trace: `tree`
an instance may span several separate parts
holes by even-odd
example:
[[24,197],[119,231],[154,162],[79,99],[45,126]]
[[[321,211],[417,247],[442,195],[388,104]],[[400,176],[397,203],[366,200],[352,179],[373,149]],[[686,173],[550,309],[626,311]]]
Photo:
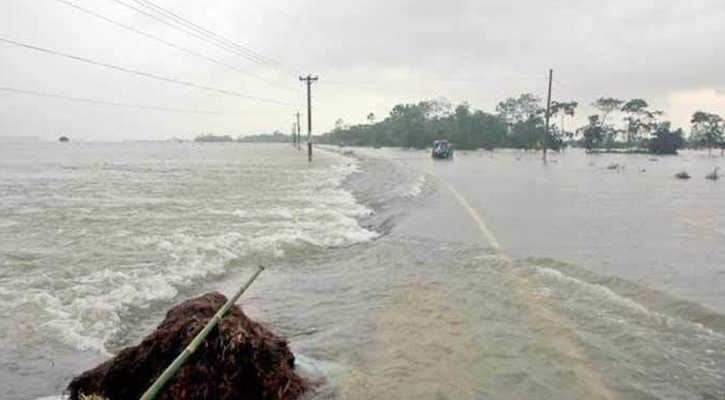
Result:
[[558,151],[565,146],[564,138],[570,139],[574,136],[572,132],[566,132],[564,129],[564,120],[565,116],[574,117],[576,108],[578,105],[577,101],[565,102],[552,101],[550,111],[551,117],[556,117],[557,115],[561,115],[561,127],[553,126],[552,132],[550,132],[549,144],[551,149]]
[[537,149],[541,147],[545,133],[544,119],[539,116],[532,116],[529,120],[517,122],[510,127],[510,143],[511,147],[528,150]]
[[623,119],[626,123],[626,142],[630,144],[635,141],[641,139],[642,134],[649,132],[653,129],[657,128],[656,121],[656,117],[662,115],[662,111],[652,111],[648,110],[648,105],[646,101],[642,99],[632,99],[625,103],[620,110],[620,111],[628,115]]
[[541,105],[541,99],[537,96],[529,93],[525,93],[516,98],[509,98],[499,103],[496,107],[496,113],[502,118],[512,125],[518,122],[525,122],[544,112],[544,111]]
[[713,147],[720,146],[721,148],[721,156],[725,150],[725,141],[723,137],[724,125],[723,119],[719,115],[702,111],[698,111],[693,114],[691,121],[692,127],[691,133],[694,139],[697,144],[706,146],[710,155]]
[[647,142],[647,146],[650,152],[656,154],[677,154],[679,148],[681,148],[684,142],[682,129],[678,129],[675,131],[671,131],[671,122],[665,122],[654,124],[654,131],[653,138]]
[[584,144],[585,150],[590,151],[601,146],[604,139],[604,131],[600,120],[598,115],[590,115],[588,118],[589,124],[579,129],[582,133]]
[[452,133],[452,138],[457,148],[464,149],[475,149],[475,133],[471,128],[471,117],[470,106],[464,102],[456,107],[454,113],[454,130]]
[[600,111],[600,121],[602,126],[606,125],[607,117],[612,113],[619,110],[624,102],[622,100],[614,98],[603,98],[599,98],[592,103],[592,106]]
[[545,112],[541,104],[541,98],[529,93],[524,93],[517,98],[511,97],[499,103],[496,108],[497,115],[508,124],[510,134],[509,139],[509,144],[511,147],[524,149],[533,149],[541,147],[545,133],[544,120],[542,116]]
[[371,112],[367,115],[367,119],[368,121],[371,125],[373,124],[375,120],[375,116],[373,112]]
[[558,115],[562,115],[562,134],[563,132],[563,117],[566,116],[575,117],[575,111],[579,103],[575,101],[568,102],[564,102],[552,101],[551,106],[550,113],[552,117],[556,117]]
[[599,121],[603,138],[603,142],[609,150],[615,143],[617,135],[617,129],[612,126],[607,124],[607,120],[610,115],[620,109],[624,101],[614,98],[609,97],[609,98],[602,97],[594,101],[591,105],[599,111]]

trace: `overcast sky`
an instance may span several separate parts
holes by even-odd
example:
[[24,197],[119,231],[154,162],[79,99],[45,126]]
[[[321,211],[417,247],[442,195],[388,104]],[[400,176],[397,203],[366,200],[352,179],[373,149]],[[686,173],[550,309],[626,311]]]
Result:
[[[234,68],[209,62],[104,21],[55,0],[0,0],[0,37],[148,73],[284,103],[302,104],[305,96],[295,73],[319,74],[320,80],[313,87],[314,133],[330,130],[339,117],[349,124],[362,123],[370,111],[382,119],[395,104],[444,97],[455,103],[468,100],[472,107],[493,112],[498,101],[527,91],[545,98],[547,69],[554,68],[554,99],[590,104],[596,97],[644,98],[677,126],[689,128],[689,115],[700,109],[725,115],[725,0],[656,1],[626,0],[499,1],[341,0],[284,1],[272,0],[151,0],[156,4],[284,65],[293,72],[283,72],[250,61],[181,32],[122,5],[118,1],[138,6],[139,0],[64,0]],[[0,86],[67,96],[158,107],[220,112],[232,115],[177,113],[95,105],[0,91],[0,136],[35,136],[52,140],[60,134],[92,140],[192,138],[200,131],[235,135],[290,130],[294,112],[305,108],[226,95],[116,71],[0,42]],[[585,106],[579,109],[576,124],[582,124],[592,108]]]

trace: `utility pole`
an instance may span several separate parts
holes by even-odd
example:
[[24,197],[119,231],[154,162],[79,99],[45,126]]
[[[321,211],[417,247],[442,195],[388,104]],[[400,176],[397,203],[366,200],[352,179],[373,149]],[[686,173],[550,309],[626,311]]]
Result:
[[309,75],[306,77],[299,76],[300,81],[306,82],[307,86],[307,98],[308,102],[307,106],[308,126],[308,161],[311,162],[312,160],[312,144],[311,137],[312,125],[311,102],[311,86],[313,82],[318,81],[319,77],[307,74]]
[[547,159],[547,150],[550,125],[549,127],[550,117],[551,99],[551,95],[553,75],[553,69],[550,69],[549,74],[548,91],[546,112],[545,119],[545,124],[546,126],[545,130],[545,134],[543,142],[543,160],[546,161]]
[[296,127],[296,137],[297,149],[300,150],[301,148],[300,141],[300,117],[301,113],[299,111],[295,113],[296,117],[296,122],[297,120]]

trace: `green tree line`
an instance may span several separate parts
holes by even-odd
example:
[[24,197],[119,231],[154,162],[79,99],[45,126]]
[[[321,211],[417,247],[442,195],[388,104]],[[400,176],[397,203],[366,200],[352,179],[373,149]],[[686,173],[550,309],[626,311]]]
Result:
[[473,109],[466,103],[454,105],[444,100],[429,100],[416,103],[396,105],[384,119],[376,122],[376,116],[370,112],[367,117],[368,123],[348,126],[341,120],[337,121],[333,130],[318,137],[319,142],[329,144],[359,146],[416,148],[421,149],[430,147],[434,140],[449,140],[459,149],[480,149],[511,148],[531,150],[543,148],[545,139],[547,148],[558,151],[569,145],[581,146],[590,151],[610,151],[617,148],[660,154],[675,154],[683,146],[717,148],[725,149],[725,141],[723,137],[723,119],[715,114],[698,111],[692,117],[691,135],[687,144],[682,129],[673,129],[670,122],[662,119],[663,115],[661,111],[650,109],[649,104],[643,99],[624,100],[605,97],[596,99],[592,104],[598,113],[588,116],[588,123],[584,126],[569,130],[563,128],[575,115],[578,105],[576,101],[553,101],[549,111],[550,127],[548,137],[545,128],[546,110],[540,97],[525,93],[499,102],[494,113]]
[[[454,105],[444,100],[432,100],[411,104],[396,105],[387,117],[376,123],[374,114],[368,114],[368,124],[347,126],[342,120],[338,120],[333,130],[323,135],[319,139],[322,143],[357,146],[376,146],[415,148],[422,149],[431,146],[434,140],[447,140],[453,143],[456,148],[466,150],[504,148],[515,148],[533,150],[542,148],[546,134],[545,119],[546,111],[539,97],[528,93],[499,102],[495,114],[473,109],[465,102],[458,105]],[[563,148],[567,139],[571,139],[575,133],[566,131],[552,121],[546,147],[557,151]],[[574,117],[577,105],[576,101],[562,102],[553,101],[551,106],[550,118],[563,120]]]

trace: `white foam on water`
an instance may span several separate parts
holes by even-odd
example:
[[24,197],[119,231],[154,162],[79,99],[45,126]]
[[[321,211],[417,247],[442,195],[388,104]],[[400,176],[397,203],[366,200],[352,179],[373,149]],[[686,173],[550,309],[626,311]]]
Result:
[[[224,274],[232,261],[250,256],[266,258],[282,258],[289,249],[311,247],[320,249],[364,243],[376,238],[379,234],[361,227],[357,219],[373,212],[358,202],[352,194],[340,187],[349,174],[360,173],[358,161],[335,155],[339,158],[329,165],[316,166],[286,186],[276,187],[266,199],[264,190],[248,204],[232,204],[202,208],[200,223],[212,224],[212,229],[196,229],[193,224],[170,232],[150,231],[139,234],[124,228],[122,219],[111,236],[144,254],[150,254],[153,260],[131,259],[128,264],[99,268],[85,264],[74,268],[66,274],[41,276],[36,284],[26,280],[23,287],[0,287],[0,306],[21,314],[22,331],[33,333],[28,341],[44,342],[51,339],[58,340],[72,348],[108,354],[106,345],[122,331],[124,313],[130,310],[147,307],[155,302],[174,300],[181,289],[189,287],[200,281]],[[209,219],[222,217],[224,230],[214,232],[215,224],[203,220],[205,214]],[[77,237],[90,234],[84,224],[73,228]],[[161,218],[161,211],[155,211],[147,216]],[[43,280],[53,284],[44,286]]]
[[699,323],[684,320],[680,318],[653,311],[638,303],[628,298],[621,296],[610,289],[602,285],[590,283],[567,275],[556,269],[539,265],[535,265],[536,271],[542,274],[564,283],[572,285],[587,291],[587,297],[591,298],[604,299],[604,304],[616,304],[637,314],[641,318],[648,318],[660,325],[664,325],[669,327],[680,326],[712,338],[725,339],[725,335],[717,332]]
[[413,198],[420,196],[424,189],[426,182],[427,181],[426,176],[421,174],[422,175],[419,175],[406,195]]
[[543,274],[554,278],[557,280],[578,286],[586,289],[597,294],[600,298],[604,298],[613,303],[616,303],[629,309],[644,314],[651,314],[651,312],[645,307],[638,303],[617,294],[610,289],[601,285],[592,284],[566,275],[560,271],[553,268],[540,266],[536,265],[537,271]]

